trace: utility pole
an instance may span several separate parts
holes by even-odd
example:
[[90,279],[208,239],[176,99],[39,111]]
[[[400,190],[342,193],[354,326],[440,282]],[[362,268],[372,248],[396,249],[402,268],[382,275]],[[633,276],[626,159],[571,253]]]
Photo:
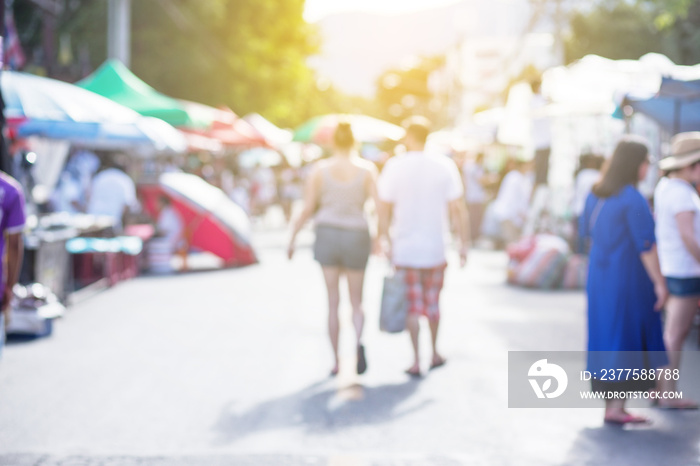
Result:
[[131,42],[130,38],[131,28],[131,0],[108,0],[108,48],[107,57],[117,59],[122,62],[125,66],[130,67],[130,60]]

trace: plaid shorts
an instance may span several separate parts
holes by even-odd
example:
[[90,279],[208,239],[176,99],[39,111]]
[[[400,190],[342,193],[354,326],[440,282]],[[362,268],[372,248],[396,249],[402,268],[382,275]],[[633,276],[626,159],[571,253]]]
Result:
[[439,298],[441,290],[443,286],[446,264],[431,268],[423,268],[421,269],[397,267],[404,272],[405,281],[407,286],[407,297],[409,305],[409,313],[416,315],[421,315],[425,316],[430,320],[436,320],[440,318],[439,303]]

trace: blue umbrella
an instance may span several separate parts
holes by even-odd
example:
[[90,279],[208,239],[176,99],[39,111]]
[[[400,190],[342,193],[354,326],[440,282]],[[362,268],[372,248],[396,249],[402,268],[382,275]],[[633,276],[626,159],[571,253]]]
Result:
[[135,145],[148,144],[150,140],[136,125],[89,122],[35,120],[28,120],[19,127],[17,133],[19,137],[24,138],[32,136],[38,136],[51,139],[67,140],[80,145],[120,147],[126,147]]
[[626,97],[623,105],[629,105],[636,111],[646,115],[672,134],[683,132],[700,130],[700,80],[685,81],[664,77],[657,95],[651,98],[642,100],[630,97]]
[[127,149],[165,150],[176,151],[184,150],[186,146],[183,136],[172,127],[141,116],[136,112],[106,98],[68,83],[19,72],[3,71],[1,77],[2,93],[6,103],[5,116],[9,119],[25,119],[16,130],[19,137],[37,136],[52,139],[65,140],[88,148],[120,150]]

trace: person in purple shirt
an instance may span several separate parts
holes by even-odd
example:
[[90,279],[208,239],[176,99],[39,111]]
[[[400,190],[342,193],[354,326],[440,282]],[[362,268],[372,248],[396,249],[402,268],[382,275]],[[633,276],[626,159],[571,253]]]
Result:
[[12,289],[17,282],[23,257],[23,246],[22,233],[25,223],[24,197],[22,188],[18,181],[4,173],[0,172],[0,258],[5,252],[7,255],[6,260],[7,265],[6,270],[7,276],[3,276],[3,271],[0,266],[0,299],[1,304],[0,311],[0,355],[4,342],[5,330],[9,317],[9,306],[11,299]]

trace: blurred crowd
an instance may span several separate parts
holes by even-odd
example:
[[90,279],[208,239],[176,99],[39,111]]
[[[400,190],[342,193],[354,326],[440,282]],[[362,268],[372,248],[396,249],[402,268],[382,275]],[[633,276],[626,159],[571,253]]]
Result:
[[[253,219],[263,219],[270,208],[276,206],[282,210],[286,223],[291,220],[295,206],[303,197],[305,181],[314,161],[305,161],[293,166],[282,154],[272,163],[242,161],[238,156],[214,156],[206,153],[139,159],[120,153],[75,149],[70,153],[53,191],[43,202],[33,203],[38,213],[58,212],[112,215],[118,230],[124,221],[139,217],[141,210],[136,187],[140,184],[157,183],[159,174],[177,172],[194,174],[221,190]],[[529,218],[538,177],[535,160],[523,160],[516,151],[500,150],[495,156],[484,150],[466,150],[459,148],[448,148],[447,155],[454,160],[463,180],[464,196],[470,218],[470,238],[488,240],[497,248],[517,240],[522,235],[550,229],[543,214],[536,219]],[[572,246],[576,244],[576,220],[581,214],[585,199],[598,176],[605,157],[587,152],[581,156],[572,183],[570,206],[571,218],[569,234]],[[23,185],[27,199],[34,199],[31,164],[30,154],[24,154],[12,173]],[[371,159],[380,172],[388,159],[406,149],[399,145]]]

